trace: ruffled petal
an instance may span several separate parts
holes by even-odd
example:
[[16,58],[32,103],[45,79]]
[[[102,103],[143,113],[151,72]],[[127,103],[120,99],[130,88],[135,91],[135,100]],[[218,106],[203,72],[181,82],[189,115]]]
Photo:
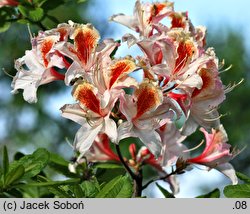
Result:
[[74,40],[75,52],[82,64],[86,67],[88,64],[92,56],[91,56],[95,49],[97,45],[98,41],[100,37],[98,32],[91,24],[87,24],[85,25],[81,25],[77,26],[72,35],[71,38]]
[[95,126],[91,127],[87,122],[82,125],[82,126],[77,132],[75,137],[74,142],[75,149],[81,153],[81,156],[85,154],[89,149],[93,143],[98,134],[101,130],[103,127],[103,126],[102,122],[99,126]]
[[80,104],[82,107],[92,111],[93,112],[99,115],[102,115],[100,101],[96,94],[96,90],[93,85],[90,84],[86,82],[82,81],[75,85],[74,90],[73,88],[72,94],[76,100],[78,100]]
[[111,141],[111,142],[116,143],[117,143],[117,136],[118,136],[116,123],[111,119],[107,117],[105,117],[104,120],[105,121],[104,124],[104,133],[108,135],[108,136]]
[[134,70],[136,67],[134,62],[130,60],[124,59],[120,60],[118,60],[114,62],[114,63],[110,65],[108,71],[109,69],[108,79],[109,77],[109,89],[120,79]]
[[132,119],[136,119],[141,117],[144,113],[149,112],[156,109],[162,102],[163,100],[163,96],[161,90],[150,82],[143,82],[143,84],[142,82],[137,90],[136,88],[135,95],[137,102],[137,112],[134,118]]
[[79,104],[67,104],[60,108],[60,109],[62,113],[62,116],[71,120],[81,125],[85,123],[86,121],[85,114],[86,116],[86,114],[80,106]]
[[236,175],[236,173],[233,167],[230,163],[225,163],[220,165],[219,165],[216,167],[214,168],[216,169],[222,173],[230,179],[233,185],[236,185],[238,183],[238,179]]

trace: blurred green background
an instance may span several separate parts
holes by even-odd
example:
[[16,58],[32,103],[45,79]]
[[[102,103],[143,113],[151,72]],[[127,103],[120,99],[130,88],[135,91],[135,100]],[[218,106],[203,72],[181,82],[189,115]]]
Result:
[[[22,99],[22,93],[15,95],[10,94],[11,88],[10,86],[12,79],[1,70],[0,75],[0,146],[7,145],[9,151],[13,154],[18,151],[29,153],[40,147],[44,147],[53,152],[57,152],[63,155],[66,159],[70,159],[73,155],[72,148],[67,144],[67,139],[72,142],[76,131],[79,127],[75,123],[60,117],[60,113],[59,108],[64,104],[73,102],[70,93],[70,88],[66,88],[62,82],[53,83],[39,88],[38,93],[38,103],[30,105]],[[227,95],[227,99],[221,106],[219,110],[221,114],[225,114],[221,120],[228,134],[230,142],[234,147],[242,148],[250,144],[250,137],[249,133],[250,129],[250,58],[249,46],[245,40],[244,31],[241,31],[225,21],[220,23],[214,23],[212,20],[208,25],[207,46],[214,46],[218,57],[225,60],[225,68],[232,65],[230,70],[221,74],[221,77],[225,85],[237,83],[244,77],[244,82]],[[54,16],[61,22],[66,22],[69,20],[80,23],[92,22],[101,34],[102,38],[109,36],[115,35],[115,39],[121,39],[116,36],[123,36],[122,31],[113,24],[108,24],[107,17],[112,15],[112,1],[89,0],[79,4],[74,1],[67,1],[67,3],[54,9],[50,13]],[[16,72],[13,67],[15,59],[23,56],[25,51],[31,48],[30,45],[28,29],[25,25],[17,24],[13,24],[8,31],[0,34],[0,68],[5,70],[9,74],[14,76]],[[250,150],[249,145],[245,150],[232,161],[237,171],[250,175]],[[190,145],[196,145],[201,141],[202,137],[201,133],[196,133],[189,138]],[[127,13],[132,14],[133,6],[133,1],[129,1],[130,6]],[[39,28],[35,26],[31,26],[31,32],[36,33]],[[45,23],[50,27],[54,27],[56,23],[50,22]],[[117,14],[122,11],[116,11]]]

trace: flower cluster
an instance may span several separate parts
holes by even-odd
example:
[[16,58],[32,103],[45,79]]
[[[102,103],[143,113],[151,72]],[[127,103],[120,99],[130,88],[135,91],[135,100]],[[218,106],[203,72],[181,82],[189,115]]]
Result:
[[[130,152],[132,159],[128,160],[128,164],[135,169],[146,163],[153,166],[162,173],[165,167],[172,166],[182,158],[187,165],[198,164],[211,168],[216,168],[231,178],[233,183],[238,183],[233,167],[227,162],[235,156],[230,150],[226,133],[219,119],[218,107],[225,98],[225,87],[222,83],[219,74],[219,63],[213,48],[206,48],[206,28],[201,26],[196,27],[192,25],[187,13],[175,12],[173,3],[167,1],[163,3],[142,3],[138,0],[135,4],[133,16],[129,16],[122,14],[112,16],[109,20],[122,24],[135,31],[137,35],[127,34],[122,37],[129,47],[136,44],[142,51],[142,55],[135,58],[128,56],[121,58],[114,58],[114,52],[121,44],[111,39],[106,39],[101,42],[99,32],[90,24],[76,24],[71,21],[67,24],[61,24],[56,28],[47,31],[39,32],[38,36],[31,39],[32,49],[27,51],[24,56],[15,62],[15,67],[18,71],[12,83],[13,93],[23,88],[23,95],[25,100],[31,103],[37,101],[36,91],[39,86],[57,80],[63,80],[66,86],[72,86],[72,96],[76,100],[76,104],[66,104],[61,108],[62,116],[71,120],[81,125],[74,139],[74,148],[80,154],[78,160],[85,156],[91,161],[105,161],[110,160],[119,161],[119,157],[110,149],[109,141],[117,145],[123,139],[130,137],[138,137],[145,146],[137,152],[134,145],[130,146]],[[205,136],[206,144],[204,151],[198,157],[190,157],[189,151],[183,143],[186,137],[195,132],[198,126]],[[143,80],[140,82],[130,76],[131,72],[141,70],[143,74]]]

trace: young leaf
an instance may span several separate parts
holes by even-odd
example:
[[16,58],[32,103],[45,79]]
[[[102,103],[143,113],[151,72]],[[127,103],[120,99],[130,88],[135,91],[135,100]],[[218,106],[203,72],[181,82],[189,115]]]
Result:
[[133,188],[132,183],[129,177],[125,176],[118,176],[106,184],[96,196],[96,198],[129,198],[132,196]]
[[52,153],[50,153],[50,159],[48,164],[50,168],[51,167],[54,170],[68,177],[75,178],[73,177],[78,177],[78,175],[70,172],[68,168],[69,162],[65,160],[60,156],[56,154]]
[[170,193],[165,189],[157,183],[156,184],[157,186],[161,192],[165,197],[166,198],[175,198],[175,196],[174,195]]
[[13,168],[6,174],[5,183],[4,182],[5,187],[7,187],[17,181],[22,178],[25,172],[25,170],[23,166],[22,165],[18,165],[14,168]]
[[25,169],[25,173],[23,177],[23,179],[33,177],[38,174],[47,166],[49,159],[49,155],[48,151],[42,148],[38,149],[32,154],[30,155],[27,155],[18,160],[19,161],[14,161],[14,162],[10,164],[10,169],[12,169],[19,165],[22,165]]
[[61,5],[65,3],[65,0],[58,0],[56,1],[47,1],[42,4],[42,8],[46,11],[54,9]]
[[108,169],[124,168],[122,166],[122,165],[115,163],[98,163],[94,165],[95,168]]
[[121,175],[125,175],[126,172],[124,168],[123,167],[121,168],[106,168],[108,169],[102,168],[97,168],[96,175],[97,181],[98,179],[99,184],[106,183],[107,183],[113,179],[114,178]]
[[18,5],[18,9],[21,14],[25,17],[28,17],[29,13],[29,9],[28,9],[22,5]]
[[80,185],[81,188],[84,193],[84,197],[88,198],[92,198],[96,196],[99,192],[100,191],[100,187],[98,181],[95,179],[91,179],[93,180],[87,180],[82,182]]
[[43,9],[38,7],[39,8],[31,8],[27,6],[28,7],[22,6],[24,5],[20,5],[19,4],[18,9],[23,16],[28,19],[34,22],[38,22],[41,21],[44,15],[44,13]]
[[37,22],[41,21],[44,15],[44,12],[42,8],[36,8],[34,9],[29,11],[29,13],[28,17],[31,21],[36,22]]
[[4,22],[0,21],[0,33],[2,33],[6,31],[10,28],[11,24],[10,22]]
[[70,179],[62,181],[55,181],[39,182],[33,182],[25,184],[23,185],[26,186],[30,186],[30,187],[34,186],[38,187],[51,186],[69,185],[76,184],[80,182],[80,179],[76,178],[74,179]]
[[[47,186],[47,188],[49,191],[50,192],[56,196],[60,198],[72,198],[72,196],[68,190],[67,192],[67,186]],[[38,181],[43,182],[49,182],[52,181],[47,178],[42,176],[38,176]]]
[[224,195],[229,198],[249,198],[250,196],[250,184],[240,184],[238,185],[230,185],[225,187],[224,190]]
[[85,197],[85,195],[80,185],[81,184],[75,184],[77,185],[72,185],[71,188],[74,194],[74,197],[77,198],[81,198]]
[[242,173],[238,172],[236,172],[236,174],[238,178],[246,183],[250,183],[250,177],[249,177],[246,175]]
[[218,188],[217,188],[212,191],[206,194],[195,197],[197,198],[220,198],[220,192]]
[[9,160],[7,148],[8,147],[4,146],[3,151],[3,174],[5,179],[7,172],[8,174],[9,168]]

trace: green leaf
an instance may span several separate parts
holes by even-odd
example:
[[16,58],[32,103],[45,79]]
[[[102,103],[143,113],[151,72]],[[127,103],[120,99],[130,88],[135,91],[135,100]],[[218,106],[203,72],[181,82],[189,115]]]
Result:
[[1,22],[0,20],[0,33],[2,33],[6,31],[10,28],[11,24],[10,22]]
[[56,154],[52,153],[50,153],[50,160],[48,164],[49,166],[50,167],[56,171],[68,177],[73,177],[71,178],[78,177],[78,175],[70,172],[68,168],[69,162],[65,160],[60,156]]
[[25,17],[28,17],[29,15],[29,9],[27,8],[22,5],[18,5],[18,9],[21,14]]
[[3,174],[4,178],[5,178],[9,170],[9,160],[7,148],[8,147],[4,146],[3,151]]
[[35,8],[34,10],[30,10],[29,13],[29,14],[28,18],[33,21],[36,22],[37,22],[41,21],[44,15],[44,12],[42,8]]
[[156,184],[157,186],[161,192],[165,197],[166,198],[175,198],[175,196],[167,191],[166,189],[161,186],[157,183]]
[[11,25],[11,23],[7,21],[7,20],[11,19],[11,15],[12,15],[11,11],[7,10],[10,9],[6,7],[2,7],[1,9],[0,7],[0,33],[7,31]]
[[84,193],[84,197],[88,198],[92,198],[96,196],[99,192],[100,191],[100,187],[98,182],[95,178],[93,181],[93,179],[91,180],[87,180],[82,182],[80,185],[81,188]]
[[61,5],[65,3],[65,1],[63,0],[58,0],[54,1],[47,1],[43,3],[42,8],[46,11],[54,9]]
[[23,16],[34,22],[38,22],[41,21],[44,15],[44,13],[43,9],[38,7],[36,8],[28,7],[28,6],[26,7],[22,5],[20,5],[19,4],[18,9]]
[[120,169],[118,168],[123,168],[122,165],[115,163],[98,163],[94,165],[95,168],[108,169],[118,169],[116,168]]
[[25,172],[24,166],[20,165],[15,166],[17,167],[11,169],[7,174],[5,180],[4,186],[7,187],[17,181],[21,178],[22,178]]
[[249,177],[246,175],[242,173],[238,172],[236,172],[236,174],[238,178],[246,183],[250,183],[250,177]]
[[38,174],[47,166],[49,159],[49,155],[48,151],[42,148],[38,148],[33,154],[29,155],[27,155],[18,160],[19,161],[14,161],[14,162],[10,164],[10,168],[12,169],[19,165],[22,165],[25,169],[25,174],[23,177],[23,179],[29,178],[33,177]]
[[197,198],[220,198],[220,190],[217,188],[212,191],[206,194],[195,197]]
[[78,184],[74,185],[71,186],[71,187],[74,194],[74,197],[77,198],[81,198],[85,197],[85,195],[80,185]]
[[34,186],[38,187],[51,186],[69,185],[75,184],[80,182],[80,179],[76,178],[74,179],[70,179],[62,181],[55,181],[39,182],[33,182],[25,184],[20,185],[22,186],[26,186],[30,187]]
[[[58,186],[47,186],[47,189],[56,196],[60,198],[72,198],[72,195],[69,193],[67,186],[63,186],[62,185]],[[43,182],[49,182],[52,181],[47,178],[42,176],[38,176],[38,181]]]
[[96,196],[96,198],[128,198],[132,196],[133,188],[132,183],[129,177],[127,176],[118,176],[106,184]]
[[123,167],[121,168],[106,168],[108,169],[102,168],[97,168],[96,175],[97,181],[98,179],[99,184],[106,183],[107,183],[113,179],[114,178],[118,176],[122,175],[122,176],[126,174],[126,172],[124,168]]
[[14,160],[16,160],[16,161],[21,159],[21,158],[25,156],[24,154],[20,152],[16,152],[14,156]]
[[250,184],[241,184],[237,185],[230,185],[225,187],[224,190],[224,195],[229,198],[250,198]]

